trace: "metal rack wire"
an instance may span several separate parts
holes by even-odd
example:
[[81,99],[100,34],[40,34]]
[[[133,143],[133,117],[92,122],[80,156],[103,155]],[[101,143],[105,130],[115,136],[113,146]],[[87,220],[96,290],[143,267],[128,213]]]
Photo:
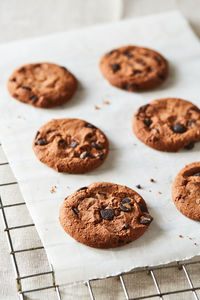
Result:
[[[200,285],[194,286],[191,276],[190,272],[188,270],[188,265],[200,264],[200,259],[196,260],[197,261],[178,262],[168,265],[159,266],[150,268],[142,268],[132,271],[128,273],[119,275],[118,277],[126,300],[135,300],[155,298],[158,299],[165,299],[163,297],[172,295],[176,295],[182,293],[191,292],[193,295],[193,299],[200,300],[197,291],[200,290]],[[15,273],[17,288],[19,299],[23,300],[27,299],[26,295],[30,293],[39,292],[45,290],[51,289],[55,290],[56,295],[58,300],[62,300],[59,286],[56,284],[54,274],[53,268],[50,266],[48,271],[36,273],[32,273],[25,276],[21,276],[19,269],[19,263],[18,265],[16,254],[19,253],[33,251],[44,251],[44,247],[42,246],[27,248],[16,250],[14,247],[11,235],[11,231],[15,230],[19,230],[35,226],[33,223],[25,224],[17,226],[9,227],[6,210],[12,207],[22,206],[26,206],[25,202],[14,203],[8,204],[4,204],[0,196],[0,207],[2,214],[4,225],[4,230],[7,238],[9,250]],[[167,269],[170,268],[176,268],[180,269],[184,271],[185,277],[189,285],[189,288],[178,289],[170,291],[169,290],[162,292],[156,276],[155,271],[160,270]],[[124,279],[124,275],[133,274],[139,273],[148,273],[151,277],[157,293],[134,297],[130,298],[129,292]],[[23,280],[45,275],[51,275],[52,279],[52,284],[31,289],[24,289],[22,284]],[[95,292],[92,287],[92,283],[99,279],[90,280],[85,283],[88,289],[88,295],[91,300],[96,300]],[[15,181],[0,184],[0,187],[9,186],[19,184]],[[8,162],[0,163],[0,167],[10,164]]]

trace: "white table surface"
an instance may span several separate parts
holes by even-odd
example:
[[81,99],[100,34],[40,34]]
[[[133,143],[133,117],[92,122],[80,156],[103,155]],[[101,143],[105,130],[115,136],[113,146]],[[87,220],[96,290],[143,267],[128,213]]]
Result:
[[[0,0],[0,43],[5,42],[63,31],[99,23],[112,22],[125,18],[132,18],[153,13],[157,13],[168,10],[179,9],[189,21],[195,32],[200,36],[200,20],[199,16],[200,6],[199,0],[112,0],[47,0],[43,1],[37,0]],[[5,300],[12,300],[17,299],[15,275],[12,267],[5,234],[3,231],[3,225],[2,218],[0,218],[0,299]],[[97,299],[124,299],[123,293],[119,286],[117,279],[109,279],[93,286],[96,291]],[[41,266],[42,270],[49,268],[46,264],[46,258],[44,253],[37,254],[32,252],[28,259],[21,259],[21,264],[23,269],[32,268],[34,273],[40,272]],[[40,244],[39,239],[32,228],[21,236],[15,236],[14,239],[17,248],[35,246]],[[23,207],[17,210],[9,210],[9,218],[10,224],[19,225],[23,223],[32,223],[31,219]],[[77,287],[70,287],[65,293],[65,299],[90,299],[87,288],[81,285]],[[173,286],[173,289],[177,288],[176,283],[177,274],[168,272],[164,274],[160,273],[160,280],[167,286]],[[22,201],[21,196],[14,185],[8,192],[7,188],[0,189],[0,192],[8,199],[16,199],[13,201]],[[8,166],[0,167],[0,183],[6,182],[14,180]],[[145,278],[142,286],[139,287],[139,295],[144,292],[155,292],[152,285],[149,284],[149,279]],[[52,293],[47,291],[42,294],[35,295],[30,295],[30,299],[56,299]],[[173,299],[189,300],[194,299],[192,295],[184,295],[174,296]],[[1,149],[0,148],[0,163],[7,161]],[[33,280],[37,285],[46,283],[41,278],[37,278]],[[134,284],[134,278],[130,278],[130,283],[127,279],[127,285]],[[183,286],[185,280],[181,280]],[[178,277],[182,278],[180,272]]]

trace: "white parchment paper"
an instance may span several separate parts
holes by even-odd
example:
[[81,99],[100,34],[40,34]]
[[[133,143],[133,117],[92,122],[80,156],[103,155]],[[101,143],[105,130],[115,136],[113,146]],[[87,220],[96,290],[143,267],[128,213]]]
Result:
[[[171,184],[177,173],[184,165],[199,159],[200,144],[197,144],[193,150],[176,153],[165,153],[153,150],[138,141],[132,132],[131,126],[133,114],[139,106],[157,98],[172,96],[185,98],[200,106],[200,44],[179,12],[171,12],[160,15],[144,17],[139,19],[64,33],[2,45],[0,47],[0,138],[7,156],[43,243],[47,252],[48,257],[55,271],[57,285],[117,274],[139,266],[150,266],[191,257],[200,253],[200,224],[185,217],[176,210],[171,198]],[[148,231],[136,241],[126,246],[115,249],[103,250],[90,248],[78,243],[66,234],[61,227],[58,220],[59,208],[65,197],[81,186],[85,186],[95,181],[107,181],[126,185],[137,190],[135,186],[140,183],[144,189],[138,191],[144,198],[147,203],[154,220]],[[105,132],[111,143],[109,156],[101,167],[85,175],[78,175],[60,174],[49,168],[37,160],[32,150],[32,141],[38,128],[51,118],[73,117],[85,119],[99,127]],[[107,81],[103,79],[98,68],[99,59],[103,53],[115,47],[128,44],[135,44],[152,48],[161,52],[170,61],[170,72],[169,79],[159,88],[153,91],[142,93],[130,93],[110,86]],[[76,75],[79,81],[79,88],[73,99],[64,105],[53,109],[38,109],[29,105],[23,104],[11,98],[6,89],[6,81],[13,69],[23,64],[42,61],[51,61],[67,67]],[[50,192],[55,184],[57,187],[55,193]],[[108,100],[110,105],[103,104],[103,100]],[[156,183],[150,182],[150,178],[156,179]],[[95,110],[94,105],[98,105],[101,109]]]

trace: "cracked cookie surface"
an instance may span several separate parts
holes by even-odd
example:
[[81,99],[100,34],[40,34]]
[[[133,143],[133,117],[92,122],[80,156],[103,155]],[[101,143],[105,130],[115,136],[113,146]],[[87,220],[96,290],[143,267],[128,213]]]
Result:
[[33,148],[36,155],[40,161],[59,172],[76,173],[85,173],[101,165],[105,160],[108,153],[108,140],[102,131],[93,125],[83,120],[77,119],[72,119],[54,119],[42,126],[37,133],[33,143]]
[[121,246],[129,243],[140,237],[148,228],[153,219],[149,213],[145,202],[141,196],[133,190],[125,186],[106,182],[97,182],[89,185],[89,186],[81,188],[66,198],[60,209],[60,222],[63,228],[68,234],[79,242],[91,247],[100,248],[109,248]]
[[176,98],[164,98],[162,99],[155,100],[139,108],[135,114],[133,120],[133,131],[137,138],[150,147],[158,150],[172,152],[178,151],[182,148],[189,150],[193,148],[195,143],[196,142],[200,141],[200,109],[192,103],[188,101]]
[[178,174],[175,179],[173,183],[172,190],[172,197],[175,204],[177,208],[181,213],[187,217],[195,220],[200,221],[200,160],[199,162],[195,162],[188,165],[183,168]]
[[168,64],[165,58],[155,51],[150,49],[134,46],[124,46],[110,51],[101,58],[99,66],[101,71],[103,75],[110,83],[115,86],[132,92],[137,91],[149,90],[155,88],[163,82],[167,78],[168,72]]
[[49,63],[34,63],[25,65],[19,68],[13,72],[8,81],[7,85],[9,93],[16,99],[22,102],[30,104],[37,107],[44,108],[48,108],[60,105],[66,102],[72,97],[75,92],[77,88],[77,81],[75,77],[64,67],[55,64]]

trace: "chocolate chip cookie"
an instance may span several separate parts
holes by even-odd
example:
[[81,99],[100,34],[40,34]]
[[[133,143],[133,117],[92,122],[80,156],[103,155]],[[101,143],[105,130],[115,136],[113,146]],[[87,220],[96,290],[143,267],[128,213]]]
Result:
[[134,46],[126,46],[111,50],[101,58],[99,66],[102,73],[105,78],[113,85],[122,89],[134,92],[137,91],[149,90],[155,88],[163,82],[167,78],[168,72],[168,64],[165,58],[155,51],[151,50],[151,49]]
[[100,248],[109,248],[121,246],[131,242],[140,237],[148,228],[153,219],[149,213],[145,202],[141,196],[133,190],[125,186],[104,182],[98,182],[79,189],[65,199],[60,209],[60,217],[59,217],[61,225],[68,234],[79,242],[91,247]]
[[16,99],[22,102],[30,104],[37,107],[44,108],[48,108],[60,105],[66,102],[72,97],[75,92],[77,88],[77,81],[75,77],[64,67],[55,64],[49,63],[34,63],[32,64],[24,65],[13,72],[8,81],[7,87],[10,94]]
[[140,140],[147,145],[155,149],[163,151],[174,152],[182,148],[190,150],[194,147],[194,143],[200,141],[200,109],[192,103],[188,101],[176,98],[165,98],[161,99],[155,100],[139,108],[135,114],[133,120],[133,131],[137,137]]
[[200,221],[200,160],[199,162],[195,162],[190,164],[186,166],[179,172],[174,181],[172,188],[172,194],[173,200],[178,210],[185,216],[194,220]]
[[40,161],[59,172],[76,173],[84,173],[100,166],[104,161],[108,153],[108,140],[102,131],[93,125],[85,121],[78,119],[72,119],[54,119],[42,126],[37,133],[33,142],[33,150]]

